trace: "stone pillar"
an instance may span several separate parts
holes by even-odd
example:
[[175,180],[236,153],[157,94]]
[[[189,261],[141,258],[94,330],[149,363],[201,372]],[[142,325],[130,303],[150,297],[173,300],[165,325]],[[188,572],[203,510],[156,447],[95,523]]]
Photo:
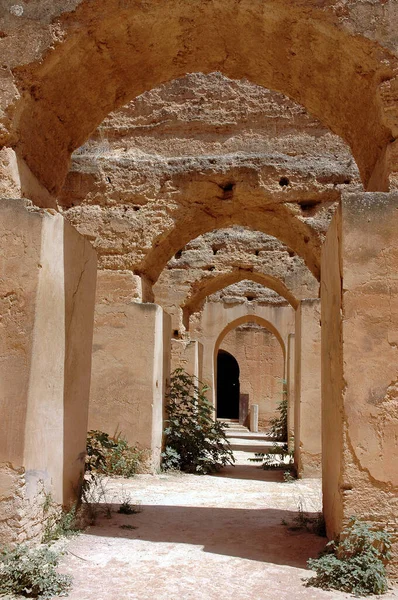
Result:
[[250,424],[249,423],[249,428],[251,432],[258,433],[258,424],[259,408],[257,404],[253,404],[250,408],[249,418]]
[[292,450],[294,446],[294,417],[295,395],[295,383],[294,379],[295,371],[295,334],[292,333],[288,335],[287,343],[286,360],[287,363],[286,368],[286,389],[288,405],[287,421],[288,437],[288,446],[289,450]]
[[0,200],[0,391],[1,395],[0,412],[0,542],[8,542],[34,538],[40,535],[45,517],[42,504],[46,493],[50,493],[54,501],[65,505],[76,499],[83,471],[86,441],[96,274],[96,256],[90,244],[55,211],[38,209],[25,200]]
[[135,276],[109,272],[99,272],[96,302],[93,350],[92,384],[91,389],[89,415],[89,428],[104,431],[112,435],[119,432],[125,436],[129,443],[149,451],[148,469],[153,470],[159,467],[162,442],[164,400],[170,367],[170,347],[171,329],[170,318],[159,306],[149,303],[140,304],[134,301],[136,286]]
[[172,339],[171,342],[171,370],[173,371],[177,368],[183,368],[188,374],[193,375],[200,381],[202,380],[203,366],[203,346],[200,342],[193,340],[188,341]]
[[370,193],[357,193],[344,196],[330,226],[322,251],[322,385],[323,407],[323,487],[324,509],[328,535],[333,536],[339,532],[350,515],[355,514],[381,526],[396,527],[398,499],[398,471],[397,467],[398,445],[397,429],[398,423],[398,194]]
[[295,340],[295,408],[294,413],[295,463],[299,477],[321,477],[321,339],[320,316],[320,299],[310,299],[301,301],[296,313]]

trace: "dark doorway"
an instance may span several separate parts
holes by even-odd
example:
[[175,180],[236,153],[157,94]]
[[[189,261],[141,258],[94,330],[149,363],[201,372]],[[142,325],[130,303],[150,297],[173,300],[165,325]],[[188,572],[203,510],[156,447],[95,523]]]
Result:
[[235,358],[229,353],[219,349],[217,357],[217,418],[235,419],[239,419],[239,405],[240,395],[239,372],[239,365]]

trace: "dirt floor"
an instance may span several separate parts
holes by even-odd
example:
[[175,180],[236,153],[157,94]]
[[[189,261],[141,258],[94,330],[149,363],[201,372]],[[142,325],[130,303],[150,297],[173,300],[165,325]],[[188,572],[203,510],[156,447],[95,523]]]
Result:
[[[303,530],[291,530],[286,524],[294,525],[299,508],[316,514],[321,505],[320,481],[313,480],[283,483],[283,473],[265,471],[246,461],[247,452],[237,452],[239,464],[213,476],[175,475],[142,475],[130,480],[112,479],[105,483],[106,501],[113,506],[110,518],[106,514],[106,505],[102,507],[96,524],[67,543],[67,552],[62,563],[62,571],[73,575],[74,582],[70,600],[275,600],[351,598],[345,594],[304,587],[303,581],[309,574],[305,567],[308,557],[315,557],[325,544],[325,539]],[[128,515],[116,512],[123,500],[140,506],[140,513]],[[383,599],[398,598],[397,590],[391,590]]]

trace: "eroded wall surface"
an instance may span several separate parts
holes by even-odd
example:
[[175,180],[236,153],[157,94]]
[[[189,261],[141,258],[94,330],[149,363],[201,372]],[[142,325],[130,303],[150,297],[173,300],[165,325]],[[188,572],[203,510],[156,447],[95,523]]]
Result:
[[[193,240],[183,248],[170,260],[153,288],[155,301],[162,305],[172,317],[173,327],[181,332],[187,327],[187,321],[193,312],[200,311],[207,296],[219,299],[225,302],[244,301],[249,297],[264,304],[281,302],[281,294],[287,294],[284,300],[295,305],[302,298],[317,297],[319,292],[319,283],[306,266],[302,259],[276,239],[260,232],[237,226],[211,232]],[[245,281],[245,286],[230,286],[241,281]]]
[[[191,259],[195,249],[207,254],[212,245],[210,237],[184,248],[188,242],[202,233],[237,223],[289,237],[285,222],[292,219],[301,223],[315,248],[327,228],[333,208],[344,188],[361,188],[358,171],[348,146],[286,97],[247,82],[230,80],[219,73],[207,75],[198,73],[170,82],[144,94],[107,118],[86,144],[74,154],[71,169],[58,199],[59,207],[81,233],[90,237],[98,254],[101,268],[128,269],[144,275],[154,283],[170,259],[185,248]],[[227,236],[220,234],[212,239],[221,252],[212,258],[216,270],[225,269],[225,247],[229,250]],[[250,214],[266,204],[270,208],[267,220]],[[289,268],[282,277],[289,284],[295,281]],[[244,256],[235,256],[232,267],[246,262]],[[234,237],[238,243],[235,252],[242,250],[241,234]],[[260,267],[266,258],[264,254],[255,261]],[[174,267],[185,269],[184,257]],[[185,273],[186,284],[196,281]],[[308,248],[308,241],[302,241],[304,253]],[[199,268],[200,254],[197,250],[196,264]],[[300,259],[296,257],[296,267],[300,269]]]

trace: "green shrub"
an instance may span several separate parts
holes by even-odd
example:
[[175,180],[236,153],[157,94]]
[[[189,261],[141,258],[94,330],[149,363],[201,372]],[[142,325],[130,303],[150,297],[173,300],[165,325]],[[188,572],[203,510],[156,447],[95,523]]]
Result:
[[60,555],[43,545],[37,548],[30,548],[25,545],[19,545],[16,549],[12,550],[3,549],[0,555],[0,594],[15,594],[30,598],[51,598],[55,596],[66,596],[71,586],[71,580],[69,576],[59,574],[56,570]]
[[135,475],[141,467],[144,452],[134,447],[129,446],[127,442],[120,434],[111,438],[107,433],[95,430],[88,431],[87,443],[86,466],[86,472],[109,475],[122,476],[127,478]]
[[386,592],[388,583],[385,569],[385,565],[390,557],[391,540],[389,534],[385,531],[371,529],[368,524],[353,517],[346,528],[342,532],[338,540],[329,542],[324,552],[316,559],[309,559],[308,567],[316,571],[316,575],[307,581],[305,585],[319,587],[325,589],[334,589],[362,596],[373,594],[381,594]]
[[174,470],[179,469],[186,472],[204,474],[217,471],[223,466],[234,463],[234,457],[225,433],[225,425],[214,420],[214,408],[207,399],[205,395],[208,388],[199,382],[196,385],[196,378],[187,374],[183,369],[176,369],[171,376],[170,388],[167,396],[168,402],[166,409],[168,415],[167,426],[165,430],[166,440],[166,447],[162,454],[163,462],[162,466],[166,470]]

